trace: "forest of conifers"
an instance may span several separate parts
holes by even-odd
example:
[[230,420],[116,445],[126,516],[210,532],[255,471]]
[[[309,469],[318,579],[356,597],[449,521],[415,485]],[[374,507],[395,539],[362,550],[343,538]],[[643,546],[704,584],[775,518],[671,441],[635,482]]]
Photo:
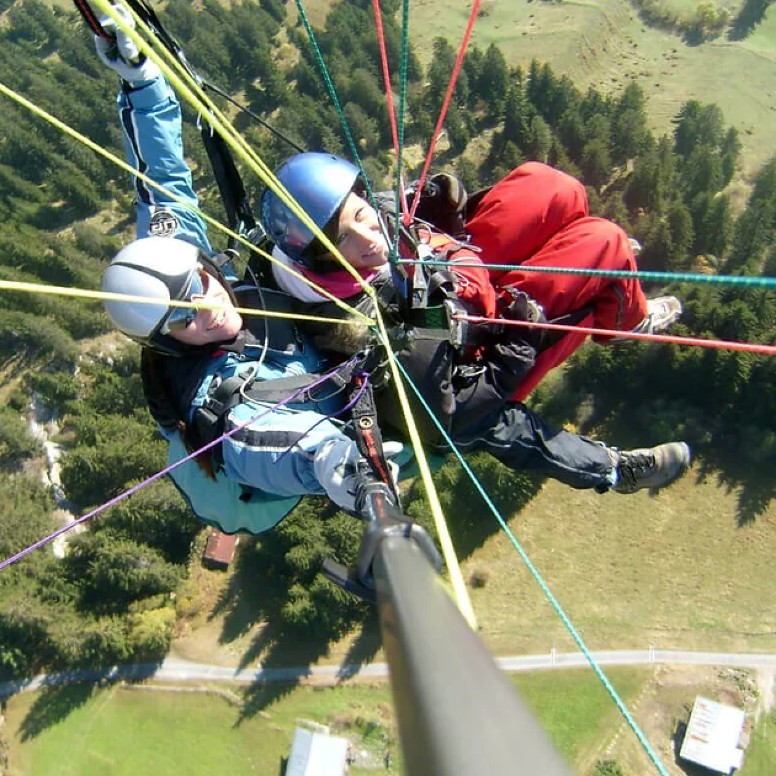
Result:
[[[594,213],[613,219],[642,243],[641,269],[725,275],[774,276],[776,272],[776,156],[761,168],[744,210],[735,213],[725,190],[736,175],[740,142],[716,106],[688,100],[675,117],[672,134],[656,137],[648,130],[646,98],[635,82],[615,96],[580,90],[546,64],[534,61],[527,70],[509,67],[498,47],[469,50],[445,124],[448,142],[434,166],[456,170],[471,191],[488,184],[524,160],[542,160],[582,178]],[[53,501],[30,465],[42,452],[24,422],[34,392],[59,416],[66,451],[61,472],[67,497],[78,511],[100,504],[163,467],[164,447],[144,406],[138,373],[138,349],[129,342],[122,356],[79,358],[84,343],[110,330],[98,303],[55,296],[2,291],[0,295],[0,341],[5,399],[0,427],[0,559],[9,556],[53,530]],[[72,541],[63,560],[42,549],[0,573],[0,677],[27,675],[43,669],[162,659],[170,645],[178,607],[184,606],[192,544],[201,528],[171,485],[160,482],[102,515]],[[553,395],[540,391],[535,399],[555,420],[577,422],[573,407],[591,394],[603,414],[620,415],[644,443],[684,437],[711,466],[729,469],[731,480],[773,463],[776,452],[776,361],[752,354],[661,345],[587,349],[572,361]],[[3,96],[0,130],[0,279],[95,289],[109,257],[131,236],[132,204],[126,173]],[[195,12],[188,0],[170,0],[163,19],[199,71],[305,148],[351,155],[303,27],[288,25],[282,0],[245,1],[228,11],[212,0]],[[90,35],[76,13],[52,9],[37,0],[0,1],[0,81],[90,138],[121,156],[114,103],[117,80],[97,60]],[[256,567],[257,580],[273,580],[266,613],[281,633],[333,638],[365,614],[362,607],[317,574],[324,557],[353,560],[361,527],[321,499],[307,499],[279,528],[243,550],[240,562]],[[335,5],[317,39],[364,167],[379,185],[390,185],[391,134],[382,92],[378,50],[369,0],[349,0]],[[769,289],[706,284],[667,286],[682,297],[687,308],[677,334],[771,344],[776,340],[776,295]],[[437,38],[428,72],[409,51],[405,143],[426,143],[432,132],[455,57],[453,45]],[[476,458],[477,473],[499,506],[512,512],[536,490],[530,477],[505,477],[499,463]],[[443,503],[456,504],[452,532],[465,539],[477,502],[454,465],[446,465],[439,473]],[[191,114],[184,135],[205,211],[220,217],[219,200]],[[292,151],[286,144],[240,114],[235,123],[271,168]],[[383,2],[389,60],[399,59],[400,34],[392,15],[399,3]],[[273,55],[281,29],[300,54],[281,65]],[[471,139],[489,137],[488,148],[471,156]],[[422,502],[411,498],[409,512],[423,518]],[[261,183],[245,178],[254,202]]]

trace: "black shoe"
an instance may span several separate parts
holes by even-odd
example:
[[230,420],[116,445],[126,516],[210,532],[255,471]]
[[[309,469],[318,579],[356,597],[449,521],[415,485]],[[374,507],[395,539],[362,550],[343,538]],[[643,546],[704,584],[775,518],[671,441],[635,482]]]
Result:
[[624,494],[629,494],[645,488],[658,488],[666,486],[682,475],[691,463],[691,450],[685,442],[672,442],[649,448],[620,452],[617,467],[617,481],[612,490]]

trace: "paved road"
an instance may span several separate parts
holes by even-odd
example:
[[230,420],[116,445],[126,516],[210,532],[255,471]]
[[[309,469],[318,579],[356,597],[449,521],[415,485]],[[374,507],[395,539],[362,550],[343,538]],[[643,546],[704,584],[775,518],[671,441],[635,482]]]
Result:
[[[169,658],[160,665],[152,664],[116,667],[104,670],[83,670],[39,676],[24,680],[0,683],[0,696],[8,696],[20,692],[79,681],[89,681],[127,679],[155,679],[163,681],[197,681],[250,683],[259,682],[290,682],[305,679],[332,684],[347,678],[387,678],[388,668],[386,663],[372,663],[363,665],[319,666],[304,668],[259,668],[243,669],[205,664]],[[591,653],[593,658],[599,666],[667,664],[729,666],[758,669],[767,668],[776,669],[776,654],[695,652],[650,649],[650,650],[607,651]],[[589,665],[587,659],[580,652],[570,653],[552,652],[540,655],[503,657],[496,660],[500,668],[508,672],[562,669]]]

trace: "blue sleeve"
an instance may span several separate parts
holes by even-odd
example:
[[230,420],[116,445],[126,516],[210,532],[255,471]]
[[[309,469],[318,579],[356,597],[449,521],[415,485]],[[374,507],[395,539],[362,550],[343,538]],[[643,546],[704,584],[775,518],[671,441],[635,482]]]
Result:
[[[180,105],[171,87],[163,77],[159,77],[137,88],[121,90],[118,97],[120,123],[124,136],[126,156],[129,164],[191,205],[198,206],[198,200],[193,188],[191,173],[184,159]],[[192,242],[207,252],[212,252],[207,235],[205,222],[196,214],[138,178],[133,176],[137,213],[137,238],[151,235],[174,236]]]
[[[268,493],[286,497],[305,494],[321,494],[325,492],[315,476],[313,465],[314,453],[324,441],[345,437],[331,421],[312,411],[278,411],[263,413],[258,405],[243,403],[234,408],[228,416],[225,431],[249,423],[224,441],[222,447],[225,471],[228,477]],[[256,419],[248,423],[252,416]]]

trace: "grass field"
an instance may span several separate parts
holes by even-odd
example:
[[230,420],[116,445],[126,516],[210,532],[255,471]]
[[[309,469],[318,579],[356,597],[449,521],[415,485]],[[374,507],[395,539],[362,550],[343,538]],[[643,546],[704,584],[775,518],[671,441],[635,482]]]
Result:
[[[775,513],[772,508],[754,522],[738,527],[739,493],[717,483],[713,476],[700,483],[693,472],[654,499],[644,492],[630,497],[606,496],[572,491],[557,483],[547,482],[538,496],[509,525],[566,612],[591,647],[671,648],[776,651],[776,619],[770,605],[773,575],[771,560],[776,549]],[[496,653],[572,649],[571,638],[504,536],[495,534],[475,557],[465,562],[465,573],[483,569],[491,576],[486,586],[472,592],[484,639]]]
[[[776,651],[776,615],[771,604],[774,575],[771,561],[776,551],[776,511],[772,504],[760,516],[739,526],[746,488],[720,481],[715,473],[701,479],[699,465],[682,480],[653,498],[644,492],[630,496],[575,491],[553,481],[546,482],[532,501],[509,522],[512,531],[568,616],[591,648],[680,648],[709,650]],[[482,637],[491,651],[500,655],[572,650],[574,645],[563,623],[493,518],[483,515],[487,537],[474,554],[461,562],[466,580],[475,572],[487,580],[483,587],[470,590]],[[193,587],[198,598],[175,646],[176,654],[191,659],[228,664],[252,664],[263,656],[259,648],[263,625],[255,615],[260,609],[252,585],[197,569]],[[341,660],[347,656],[352,639],[326,646],[324,662]],[[364,627],[374,629],[374,622],[368,617]]]
[[[689,47],[676,35],[647,27],[625,0],[587,0],[583,2],[546,3],[529,0],[484,0],[471,40],[482,49],[495,41],[511,64],[527,66],[533,58],[549,63],[557,73],[569,75],[582,91],[591,86],[605,93],[618,90],[634,79],[646,93],[652,130],[659,134],[671,132],[671,120],[689,98],[720,105],[727,122],[739,130],[744,148],[742,170],[745,177],[750,177],[774,151],[773,138],[776,133],[776,9],[770,8],[763,24],[747,41],[732,43],[725,38]],[[461,40],[471,6],[466,2],[452,4],[445,0],[412,0],[410,14],[411,34],[417,45],[423,34],[445,36],[455,46]],[[418,46],[419,55],[428,57],[432,48]]]
[[[6,708],[3,734],[11,749],[8,776],[120,776],[141,773],[203,775],[215,772],[239,775],[280,773],[281,758],[287,756],[294,728],[302,720],[329,726],[332,733],[348,738],[357,756],[350,773],[400,773],[402,765],[387,686],[350,685],[333,688],[303,686],[271,693],[261,708],[247,713],[238,688],[192,694],[159,687],[155,692],[131,691],[122,687],[94,689],[82,685],[13,697]],[[519,674],[511,680],[577,774],[589,774],[598,759],[615,759],[631,774],[652,773],[651,764],[605,690],[589,670]],[[610,679],[671,774],[686,773],[673,762],[676,733],[687,719],[694,696],[702,692],[752,709],[754,703],[743,690],[749,678],[745,673],[711,669],[619,668],[609,671]],[[770,776],[776,763],[776,721],[772,715],[762,715],[754,728],[742,776]],[[390,769],[384,767],[386,751],[394,757]]]
[[72,776],[158,774],[227,774],[231,776],[280,774],[281,758],[288,756],[296,720],[306,719],[347,730],[347,737],[363,751],[362,762],[382,765],[385,748],[398,749],[391,741],[392,714],[387,687],[317,688],[300,688],[253,716],[246,718],[240,706],[216,695],[169,692],[135,692],[119,687],[95,690],[86,686],[74,686],[44,693],[26,694],[10,701],[4,733],[12,751],[8,776]]

